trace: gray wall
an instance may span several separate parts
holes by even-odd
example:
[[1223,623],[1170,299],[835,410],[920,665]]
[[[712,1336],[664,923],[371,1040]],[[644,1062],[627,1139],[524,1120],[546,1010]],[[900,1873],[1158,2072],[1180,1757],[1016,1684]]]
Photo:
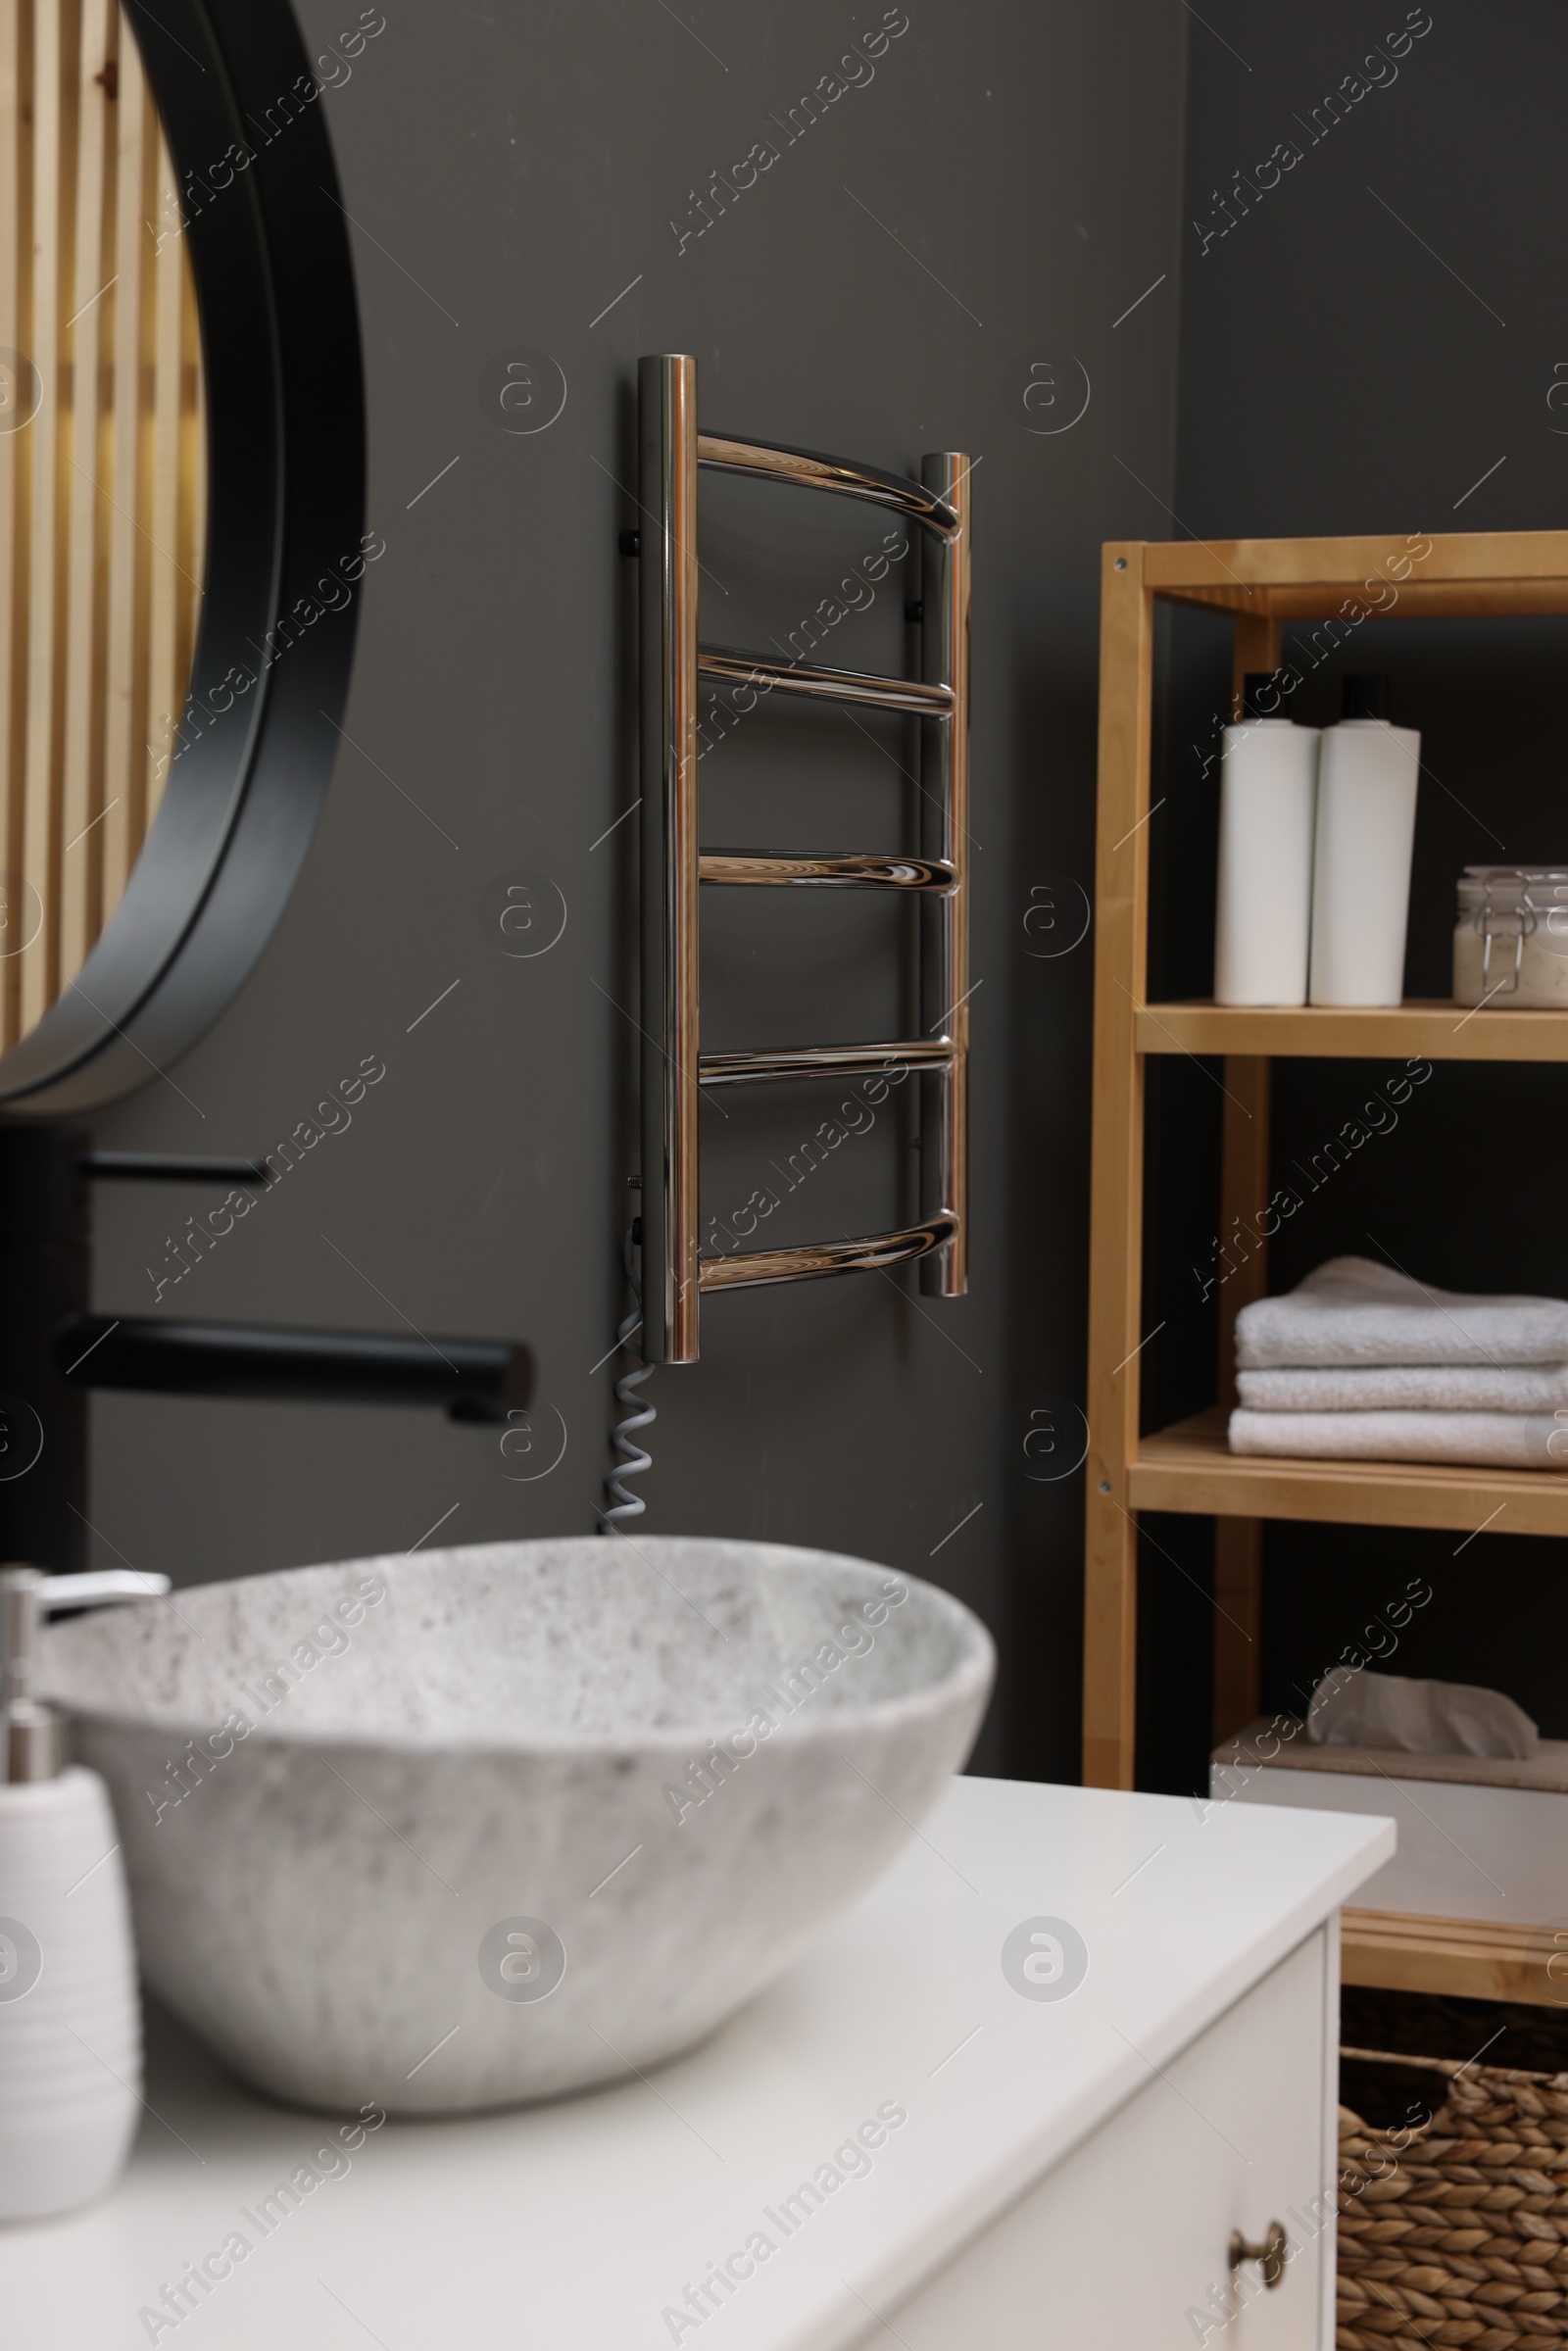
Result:
[[[933,1575],[975,1603],[1003,1638],[1007,1690],[982,1750],[990,1764],[1075,1777],[1080,1567],[1077,1479],[1031,1482],[1030,1411],[1054,1409],[1066,1460],[1082,1380],[1090,963],[1087,943],[1064,954],[1091,872],[1098,545],[1107,535],[1159,533],[1171,492],[1185,13],[1173,0],[987,8],[919,0],[874,66],[792,140],[790,110],[882,16],[820,0],[759,9],[706,0],[484,9],[389,0],[387,26],[325,103],[353,218],[369,382],[370,522],[388,542],[365,588],[358,669],[332,797],[301,887],[255,979],[182,1065],[97,1122],[105,1146],[261,1151],[294,1128],[368,1054],[386,1075],[156,1311],[528,1338],[568,1445],[547,1476],[508,1483],[493,1441],[414,1415],[128,1398],[97,1400],[92,1510],[100,1550],[193,1581],[416,1543],[589,1531],[601,1494],[633,1142],[634,818],[603,837],[635,796],[630,685],[631,388],[640,352],[697,353],[705,420],[908,469],[932,447],[974,453],[975,1083],[973,1296],[947,1305],[876,1276],[710,1302],[700,1367],[657,1374],[647,1527],[819,1542]],[[710,1046],[877,1035],[909,1015],[899,939],[880,906],[743,903],[705,906],[705,1039]],[[881,847],[910,823],[902,736],[863,737],[838,712],[758,713],[702,769],[707,840]],[[704,495],[706,630],[760,645],[792,629],[882,537],[858,512],[727,484]],[[805,1239],[890,1219],[908,1191],[907,1131],[891,1109],[787,1200],[770,1230]],[[705,1114],[707,1207],[724,1219],[840,1099],[801,1088]],[[146,1312],[176,1203],[135,1189],[100,1202],[97,1303]],[[549,954],[513,960],[486,934],[485,892],[518,868],[548,876],[568,917]],[[535,435],[500,429],[489,369],[520,346],[550,354],[568,386],[560,417]],[[835,632],[833,660],[869,667],[903,658],[898,578]],[[763,139],[778,160],[699,237],[699,195]],[[309,0],[306,23],[324,41],[338,17]]]
[[[1202,536],[1561,528],[1568,519],[1568,345],[1561,294],[1568,253],[1559,163],[1568,20],[1539,0],[1408,12],[1431,28],[1389,54],[1406,7],[1207,0],[1191,37],[1176,510]],[[1562,687],[1565,622],[1401,622],[1374,623],[1302,688],[1298,714],[1311,723],[1338,716],[1338,670],[1387,668],[1399,719],[1424,730],[1407,990],[1447,995],[1454,880],[1465,861],[1568,857]],[[1568,1098],[1559,1069],[1483,1069],[1441,1063],[1400,1123],[1293,1219],[1273,1256],[1271,1287],[1288,1287],[1331,1253],[1390,1254],[1442,1286],[1568,1294],[1568,1249],[1557,1172],[1568,1145]],[[1265,1703],[1290,1709],[1413,1573],[1435,1588],[1392,1669],[1495,1683],[1533,1709],[1548,1735],[1568,1737],[1566,1544],[1509,1538],[1499,1528],[1476,1538],[1300,1527],[1270,1529],[1265,1595]],[[1214,1203],[1210,1088],[1185,1069],[1161,1072],[1155,1118],[1165,1142],[1152,1232],[1150,1320],[1170,1316],[1149,1368],[1153,1409],[1167,1416],[1207,1401],[1213,1356],[1190,1269],[1210,1262]],[[1211,936],[1214,789],[1194,751],[1226,684],[1224,631],[1199,620],[1173,637],[1166,811],[1156,821],[1168,894],[1161,975],[1168,994],[1204,992]],[[1166,1575],[1151,1596],[1163,1618],[1163,1647],[1146,1684],[1145,1761],[1169,1786],[1193,1785],[1205,1749],[1207,1602]],[[1275,1142],[1281,1179],[1355,1112],[1390,1072],[1380,1064],[1276,1065]],[[1300,152],[1271,191],[1231,195],[1285,140]],[[1202,1577],[1206,1529],[1164,1521],[1158,1533]]]

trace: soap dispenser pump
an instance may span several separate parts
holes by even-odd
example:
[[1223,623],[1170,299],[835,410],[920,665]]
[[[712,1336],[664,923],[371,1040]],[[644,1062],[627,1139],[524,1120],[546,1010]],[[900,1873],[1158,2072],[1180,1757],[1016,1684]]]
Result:
[[128,2151],[140,2110],[141,2032],[129,1906],[118,1836],[105,1784],[95,1772],[66,1764],[61,1716],[36,1695],[38,1634],[45,1609],[154,1595],[169,1589],[165,1578],[115,1574],[45,1578],[35,1567],[0,1568],[0,1637],[3,1646],[0,1774],[0,2223],[46,2218],[88,2203],[114,2183]]

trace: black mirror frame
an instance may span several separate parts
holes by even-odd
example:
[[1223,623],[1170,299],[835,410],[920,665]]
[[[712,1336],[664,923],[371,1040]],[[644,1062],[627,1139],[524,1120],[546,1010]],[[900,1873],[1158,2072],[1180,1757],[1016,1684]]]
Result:
[[149,233],[189,237],[206,374],[209,481],[205,594],[179,742],[154,822],[123,896],[78,976],[32,1030],[0,1057],[0,1111],[25,1117],[78,1113],[129,1093],[179,1057],[230,1002],[258,960],[298,878],[325,794],[349,682],[363,573],[383,543],[365,529],[365,425],[360,332],[347,226],[317,82],[287,0],[124,0],[182,191],[186,222],[149,223]]

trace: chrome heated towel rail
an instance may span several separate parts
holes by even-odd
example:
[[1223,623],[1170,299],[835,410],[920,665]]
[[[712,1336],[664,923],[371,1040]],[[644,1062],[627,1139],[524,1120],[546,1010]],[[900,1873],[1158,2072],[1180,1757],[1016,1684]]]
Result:
[[[695,359],[665,354],[641,361],[639,413],[642,869],[642,1352],[650,1362],[690,1363],[699,1357],[699,1296],[706,1291],[801,1279],[922,1258],[922,1290],[952,1298],[967,1290],[968,644],[970,577],[968,458],[952,452],[925,457],[919,483],[832,457],[698,431]],[[775,661],[699,641],[696,495],[699,466],[829,492],[890,508],[922,529],[921,677],[915,681]],[[918,1221],[907,1228],[855,1240],[700,1259],[698,1108],[702,1088],[868,1070],[888,1065],[918,1072],[921,1178]],[[697,892],[700,885],[882,888],[914,895],[921,908],[920,1039],[756,1053],[700,1053]],[[703,677],[918,715],[921,728],[922,839],[918,855],[702,853],[697,833],[698,692]]]

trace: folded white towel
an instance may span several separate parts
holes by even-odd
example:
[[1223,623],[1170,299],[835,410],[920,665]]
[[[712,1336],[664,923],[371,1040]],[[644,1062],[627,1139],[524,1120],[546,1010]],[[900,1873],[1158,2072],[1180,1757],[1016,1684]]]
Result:
[[1333,1459],[1464,1463],[1526,1469],[1568,1470],[1568,1420],[1543,1414],[1430,1411],[1260,1412],[1238,1407],[1229,1418],[1229,1446],[1235,1453]]
[[1371,1260],[1343,1256],[1321,1266],[1292,1293],[1258,1300],[1241,1309],[1236,1322],[1237,1359],[1245,1367],[1378,1364],[1537,1364],[1568,1361],[1568,1300],[1523,1297],[1490,1297],[1446,1293]]
[[1403,1410],[1550,1413],[1561,1407],[1568,1413],[1568,1363],[1534,1365],[1391,1365],[1269,1368],[1239,1371],[1238,1397],[1241,1405],[1260,1412]]

